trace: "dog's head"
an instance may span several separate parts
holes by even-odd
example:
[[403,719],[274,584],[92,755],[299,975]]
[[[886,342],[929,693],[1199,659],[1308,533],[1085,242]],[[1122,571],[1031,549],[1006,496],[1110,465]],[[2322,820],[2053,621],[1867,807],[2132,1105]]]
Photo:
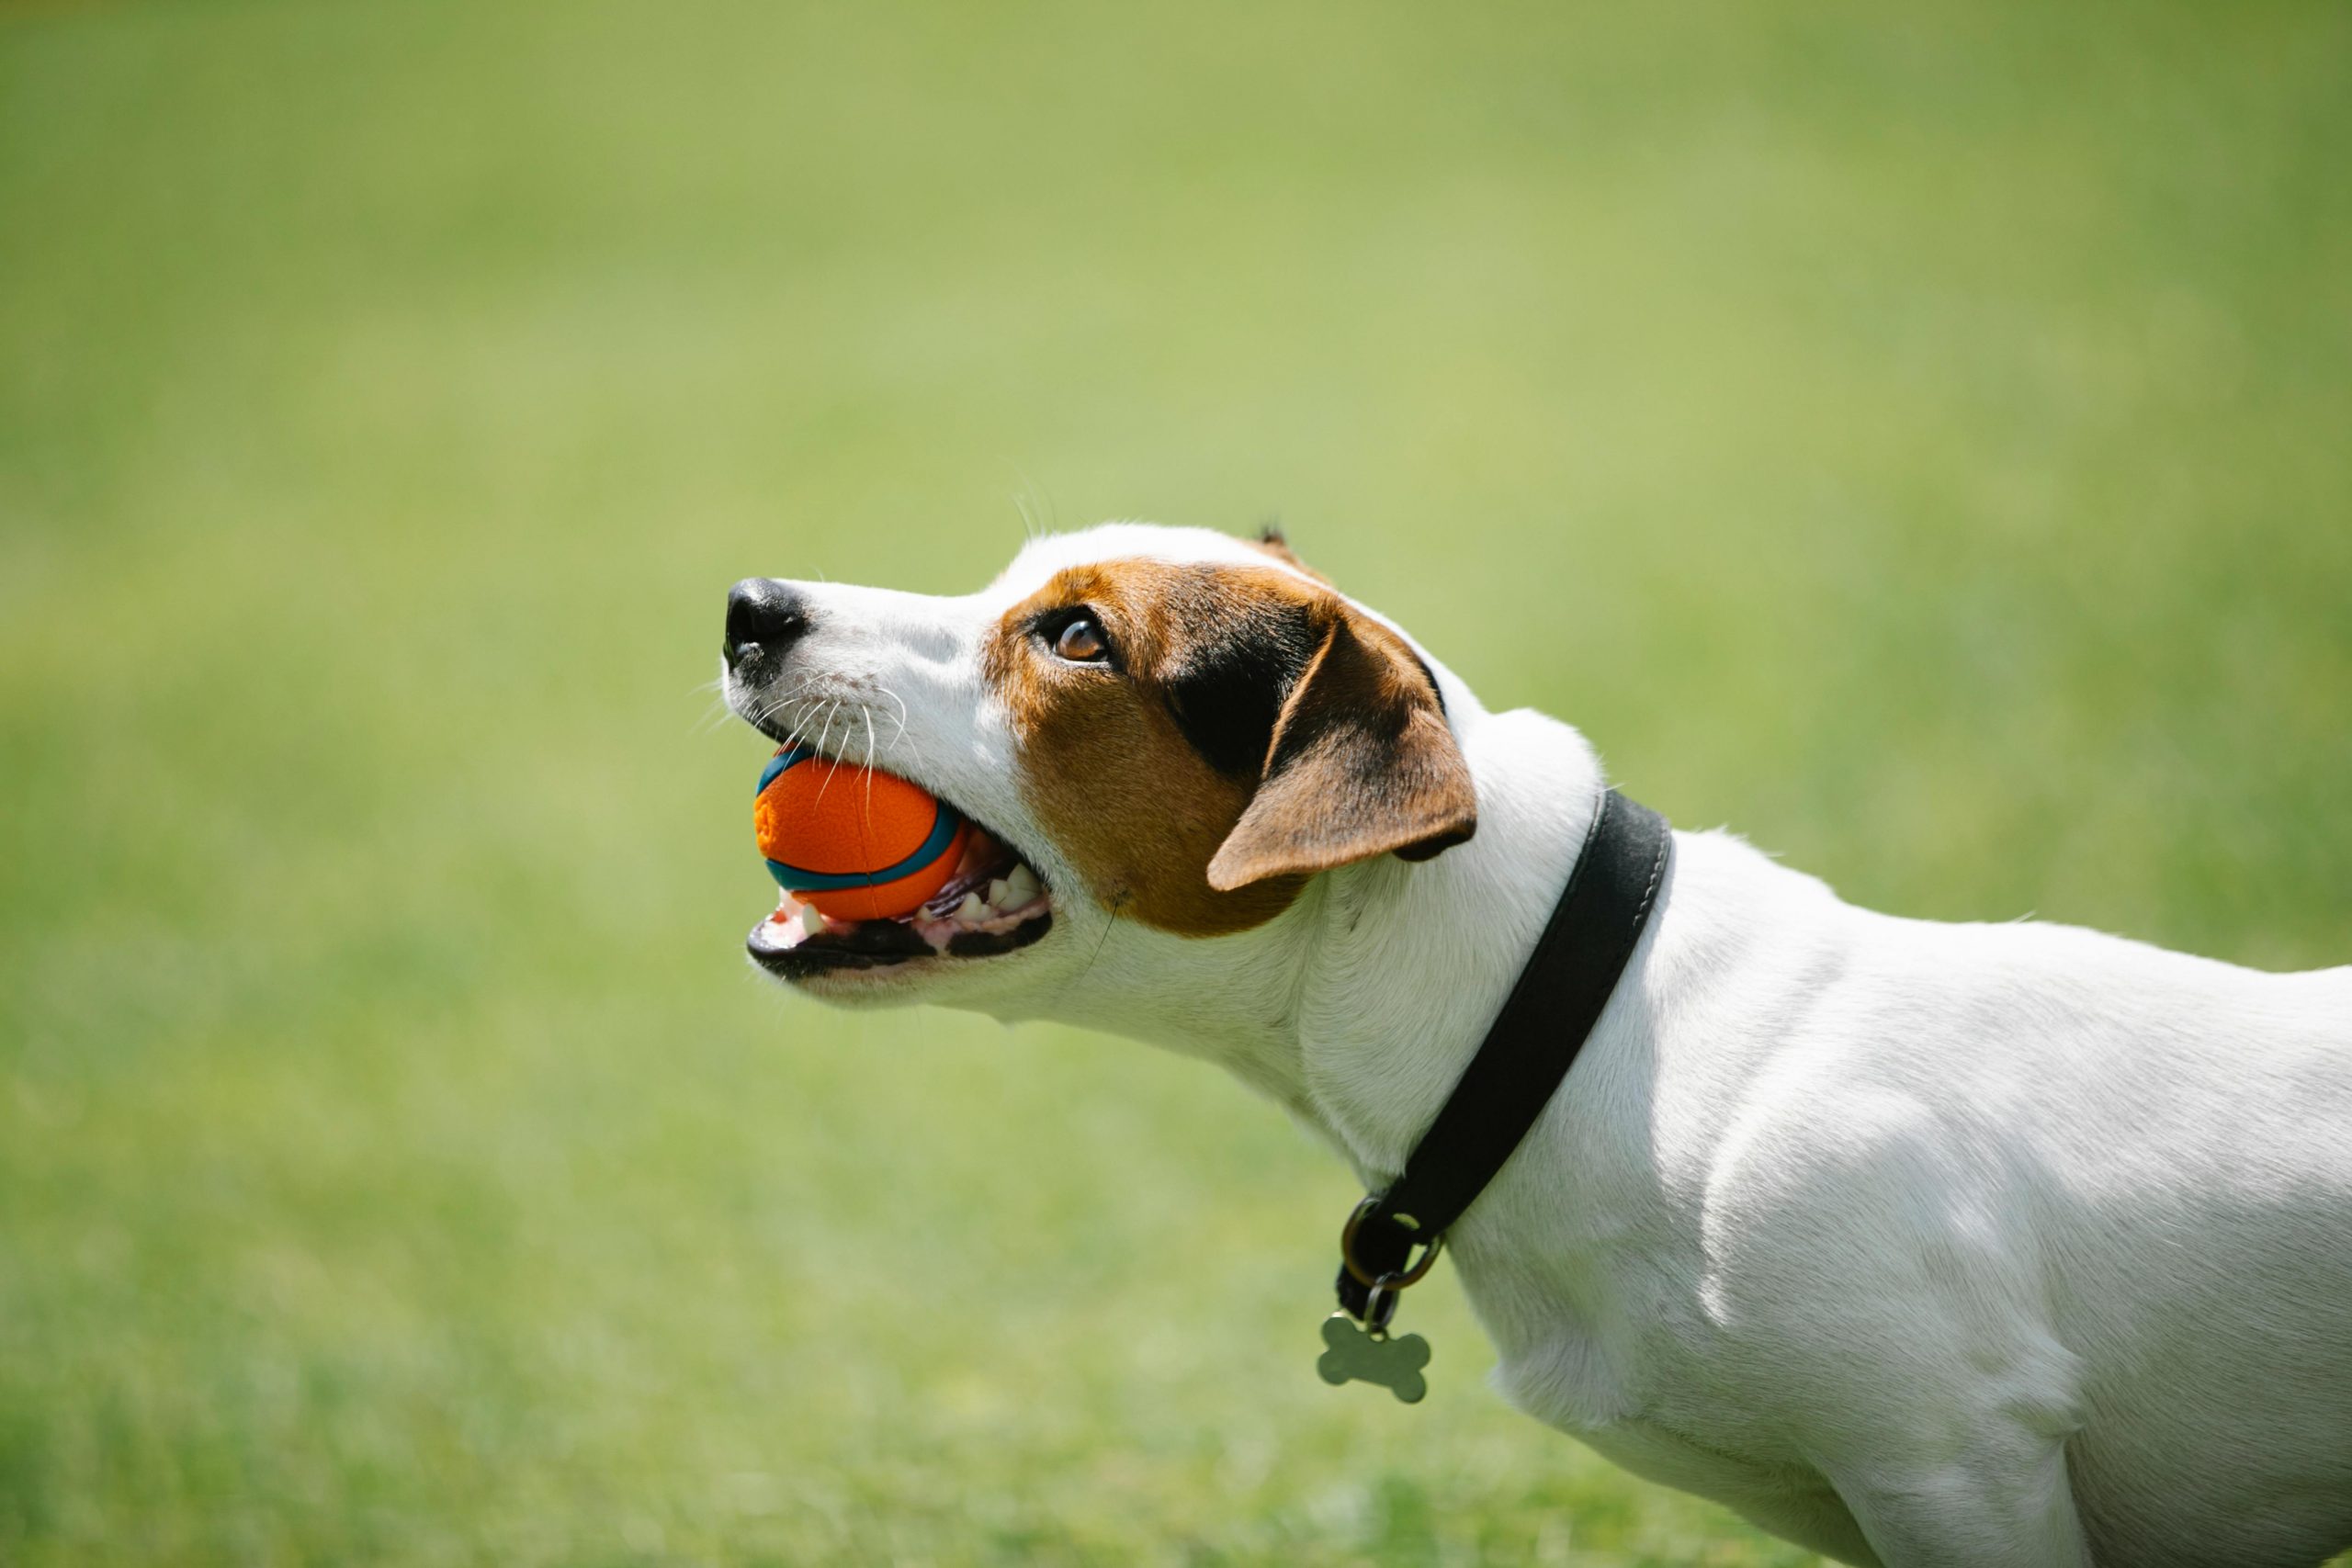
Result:
[[1304,567],[1273,537],[1252,544],[1204,531],[1116,525],[1032,542],[991,586],[969,597],[942,598],[826,583],[747,579],[729,597],[724,687],[733,711],[773,739],[910,777],[960,809],[979,829],[950,884],[916,915],[888,921],[827,921],[789,897],[752,931],[749,951],[763,969],[829,998],[923,999],[990,1006],[1011,993],[1080,974],[1114,926],[1170,941],[1230,938],[1275,922],[1316,874],[1383,854],[1422,860],[1470,837],[1477,822],[1475,791],[1431,665],[1401,636]]

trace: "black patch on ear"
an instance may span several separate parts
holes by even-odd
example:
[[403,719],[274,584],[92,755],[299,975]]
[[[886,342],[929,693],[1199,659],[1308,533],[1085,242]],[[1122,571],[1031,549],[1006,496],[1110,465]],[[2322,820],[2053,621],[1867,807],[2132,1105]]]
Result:
[[1416,667],[1428,685],[1442,716],[1449,713],[1441,685],[1427,662],[1418,652],[1408,646],[1407,650]]
[[1256,778],[1264,768],[1277,720],[1294,685],[1316,652],[1319,640],[1311,616],[1304,605],[1262,604],[1236,608],[1228,604],[1188,624],[1182,657],[1162,678],[1166,704],[1181,732],[1211,766],[1228,775]]

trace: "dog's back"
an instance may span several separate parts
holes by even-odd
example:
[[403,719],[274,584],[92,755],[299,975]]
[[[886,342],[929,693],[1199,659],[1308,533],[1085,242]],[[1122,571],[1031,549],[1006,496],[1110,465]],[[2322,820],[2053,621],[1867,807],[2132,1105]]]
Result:
[[[2074,928],[2030,924],[1955,927],[1855,913],[1849,962],[1804,1024],[1820,1066],[1787,1102],[1816,1129],[1801,1136],[1841,1173],[1807,1185],[1815,1217],[1849,1201],[1853,1235],[1879,1235],[1883,1248],[1850,1286],[1884,1294],[1880,1320],[1944,1342],[1918,1352],[1923,1367],[1951,1356],[1975,1362],[1952,1382],[1959,1403],[1995,1394],[2064,1441],[2065,1472],[2096,1562],[2141,1565],[2308,1565],[2352,1543],[2352,969],[2268,975]],[[1907,1292],[1940,1275],[1945,1320],[1896,1310]]]
[[2141,1006],[2167,1013],[2164,1036],[2177,1043],[2138,1085],[2133,1059],[2117,1061],[2112,1122],[2093,1133],[2103,1156],[2063,1177],[2078,1222],[2052,1226],[2052,1278],[2069,1299],[2054,1307],[2085,1354],[2085,1429],[2067,1445],[2068,1467],[2086,1529],[2102,1563],[2304,1565],[2352,1543],[2352,967],[2288,976],[2254,974],[2165,954],[2162,968],[2198,977],[2180,991],[2156,987]]

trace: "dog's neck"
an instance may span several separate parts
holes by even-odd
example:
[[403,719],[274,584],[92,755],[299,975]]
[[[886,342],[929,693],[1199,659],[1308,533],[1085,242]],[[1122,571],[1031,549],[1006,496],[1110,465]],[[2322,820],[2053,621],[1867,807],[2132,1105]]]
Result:
[[1187,941],[1114,920],[1083,974],[1019,1010],[1144,1040],[1220,1063],[1329,1140],[1369,1184],[1392,1179],[1457,1081],[1524,964],[1565,884],[1603,785],[1600,766],[1589,745],[1570,728],[1529,710],[1492,716],[1454,701],[1454,726],[1477,783],[1480,821],[1474,840],[1418,865],[1386,856],[1318,876],[1287,911],[1264,926],[1229,938]]

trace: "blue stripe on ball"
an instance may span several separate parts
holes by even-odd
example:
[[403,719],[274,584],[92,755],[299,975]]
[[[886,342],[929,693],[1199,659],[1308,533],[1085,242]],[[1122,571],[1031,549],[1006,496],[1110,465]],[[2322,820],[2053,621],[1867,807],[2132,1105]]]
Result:
[[764,862],[773,877],[785,889],[795,892],[820,892],[880,886],[902,877],[930,863],[947,849],[963,820],[959,813],[944,800],[938,800],[933,826],[920,848],[892,866],[867,873],[827,874],[805,870],[772,860]]

